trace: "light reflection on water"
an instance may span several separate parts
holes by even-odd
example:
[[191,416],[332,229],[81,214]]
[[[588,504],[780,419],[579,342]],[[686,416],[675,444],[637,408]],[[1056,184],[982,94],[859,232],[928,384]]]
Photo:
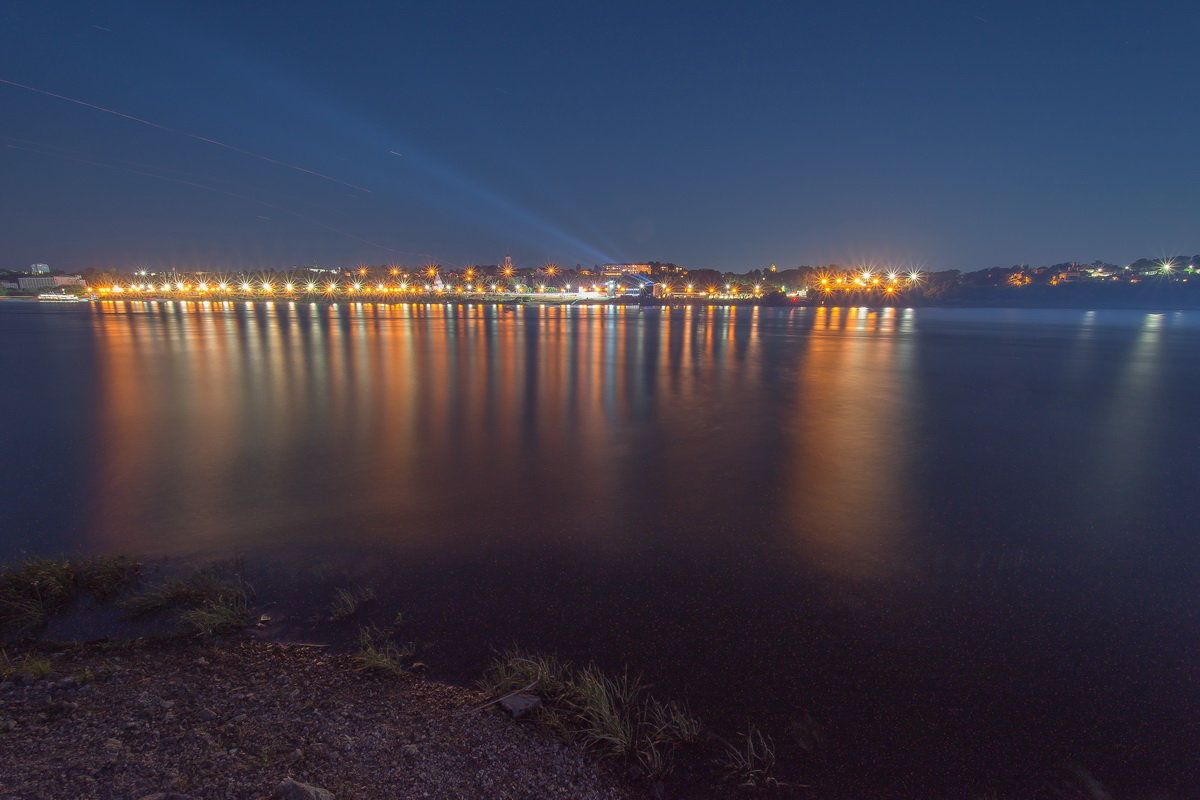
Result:
[[[4,430],[3,479],[23,489],[5,498],[6,551],[67,549],[168,554],[250,552],[303,564],[338,563],[394,589],[422,632],[452,651],[483,659],[489,646],[513,640],[644,669],[662,685],[716,706],[736,700],[737,714],[775,708],[843,722],[867,753],[900,752],[936,763],[949,736],[968,748],[985,740],[998,758],[1028,744],[1027,726],[1054,715],[1066,746],[1098,753],[1150,728],[1183,751],[1197,743],[1195,570],[1199,564],[1192,488],[1200,478],[1194,447],[1200,439],[1200,315],[1189,313],[979,310],[554,307],[104,302],[82,310],[0,305],[1,367],[26,389],[0,395],[0,411],[10,419],[52,418],[60,424]],[[1140,766],[1106,764],[1110,773],[1165,786],[1195,774],[1167,748]],[[861,769],[904,770],[895,753]]]
[[788,524],[800,552],[829,566],[858,576],[894,570],[905,563],[903,544],[895,534],[907,527],[907,497],[911,494],[913,434],[912,359],[912,310],[832,309],[819,309],[804,348],[802,366],[786,430],[791,450],[784,463],[787,471]]
[[[911,463],[913,311],[859,309],[776,312],[755,308],[691,308],[669,311],[600,307],[511,309],[493,306],[348,306],[107,303],[92,317],[99,361],[95,486],[97,547],[170,552],[246,547],[307,532],[318,541],[336,527],[340,544],[406,551],[507,534],[529,539],[565,537],[577,545],[609,551],[639,542],[644,517],[735,521],[745,504],[761,505],[764,492],[783,501],[761,515],[782,522],[786,549],[852,574],[890,569],[901,555],[893,535],[903,524]],[[763,329],[783,338],[763,355]],[[746,473],[762,473],[766,486],[742,485]]]

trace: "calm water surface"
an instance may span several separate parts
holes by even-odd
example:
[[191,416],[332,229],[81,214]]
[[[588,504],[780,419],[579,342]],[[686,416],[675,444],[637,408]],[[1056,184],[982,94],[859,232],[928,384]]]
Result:
[[4,302],[0,304],[0,554],[10,559],[31,552],[240,555],[314,576],[353,575],[405,609],[441,674],[470,678],[494,645],[511,642],[642,671],[663,693],[684,696],[718,723],[762,720],[786,743],[789,724],[809,716],[822,724],[827,745],[805,768],[820,782],[860,797],[948,796],[1079,766],[1129,797],[1200,797],[1200,728],[1197,486],[1200,482],[1200,312],[692,308],[642,311],[609,307],[351,306],[105,303],[79,307]]

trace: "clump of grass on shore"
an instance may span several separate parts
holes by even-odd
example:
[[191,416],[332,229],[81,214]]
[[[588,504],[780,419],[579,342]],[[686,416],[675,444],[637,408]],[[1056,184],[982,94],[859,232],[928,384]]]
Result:
[[772,788],[780,785],[774,774],[776,759],[774,741],[754,725],[750,725],[744,733],[740,734],[736,743],[726,743],[724,753],[719,762],[724,771],[724,778],[747,788]]
[[54,616],[62,612],[80,595],[89,595],[99,602],[107,601],[131,585],[140,574],[141,565],[132,558],[119,557],[99,557],[76,561],[57,558],[34,558],[0,570],[0,629],[18,632],[40,629]]
[[704,732],[701,724],[688,708],[675,703],[664,703],[651,701],[648,708],[647,722],[655,728],[657,738],[682,744],[689,744],[699,742]]
[[206,636],[232,632],[245,628],[250,623],[250,614],[247,593],[240,585],[230,585],[225,590],[193,607],[184,609],[180,613],[180,620],[195,633]]
[[148,589],[125,602],[123,607],[132,617],[145,617],[180,608],[194,607],[216,598],[231,585],[225,580],[210,572],[199,572],[186,578],[170,580]]
[[517,648],[511,648],[502,652],[492,661],[479,684],[487,692],[498,696],[515,692],[530,691],[538,693],[545,702],[557,702],[564,699],[569,688],[568,680],[572,672],[571,665],[552,656],[524,652]]
[[590,747],[618,756],[635,755],[637,750],[642,715],[639,704],[644,688],[640,680],[625,672],[615,679],[605,675],[593,666],[589,666],[575,673],[569,684],[572,690],[568,698],[579,724],[576,730]]
[[88,559],[77,564],[77,579],[79,587],[98,601],[109,601],[133,585],[141,575],[142,566],[140,562],[126,556],[113,556]]
[[579,670],[553,657],[526,653],[515,648],[502,653],[487,670],[481,685],[489,693],[499,696],[521,692],[534,692],[544,701],[536,718],[563,738],[580,744],[601,755],[631,760],[648,776],[657,777],[672,771],[675,752],[679,746],[698,742],[703,731],[700,723],[686,708],[673,703],[665,703],[650,697],[640,679],[625,672],[617,677],[608,676],[592,664]]
[[11,681],[20,678],[27,678],[33,680],[44,678],[53,671],[51,662],[47,659],[34,657],[31,653],[18,658],[12,657],[5,650],[0,650],[0,680]]
[[167,581],[132,598],[124,604],[126,612],[137,619],[174,611],[187,630],[200,635],[213,635],[240,630],[250,623],[249,590],[245,583],[235,578],[223,577],[211,571],[200,571],[187,578]]
[[416,648],[413,644],[399,645],[394,642],[390,633],[375,626],[362,626],[359,630],[359,646],[353,655],[361,670],[405,677],[411,675]]
[[330,621],[339,622],[349,619],[354,616],[368,603],[376,598],[375,590],[370,587],[356,587],[352,589],[340,588],[336,590],[333,602],[331,604],[328,615]]

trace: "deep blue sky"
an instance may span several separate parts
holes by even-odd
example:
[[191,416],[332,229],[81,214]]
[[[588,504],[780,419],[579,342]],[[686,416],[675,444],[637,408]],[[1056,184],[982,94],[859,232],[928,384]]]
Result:
[[555,2],[551,3],[169,2],[8,0],[0,6],[0,78],[36,86],[304,167],[372,190],[365,192],[189,138],[4,84],[0,89],[0,268],[44,262],[70,270],[90,266],[281,266],[317,263],[496,263],[508,250],[519,264],[654,259],[730,270],[865,260],[961,268],[1200,253],[1200,60],[1200,6],[1194,2],[1134,3],[898,2]]

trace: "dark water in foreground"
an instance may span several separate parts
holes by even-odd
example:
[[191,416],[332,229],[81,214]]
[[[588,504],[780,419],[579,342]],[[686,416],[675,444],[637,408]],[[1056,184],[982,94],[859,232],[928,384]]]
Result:
[[0,302],[0,554],[13,559],[24,552],[245,553],[324,576],[346,570],[404,608],[441,673],[467,679],[495,645],[511,642],[640,670],[665,693],[689,697],[704,716],[732,725],[760,719],[785,743],[787,723],[811,715],[825,729],[825,753],[806,767],[817,781],[858,797],[967,797],[1078,765],[1126,797],[1200,797],[1200,620],[1197,486],[1200,481],[1200,312],[689,308],[672,310],[402,306],[337,307],[111,303],[89,307]]

